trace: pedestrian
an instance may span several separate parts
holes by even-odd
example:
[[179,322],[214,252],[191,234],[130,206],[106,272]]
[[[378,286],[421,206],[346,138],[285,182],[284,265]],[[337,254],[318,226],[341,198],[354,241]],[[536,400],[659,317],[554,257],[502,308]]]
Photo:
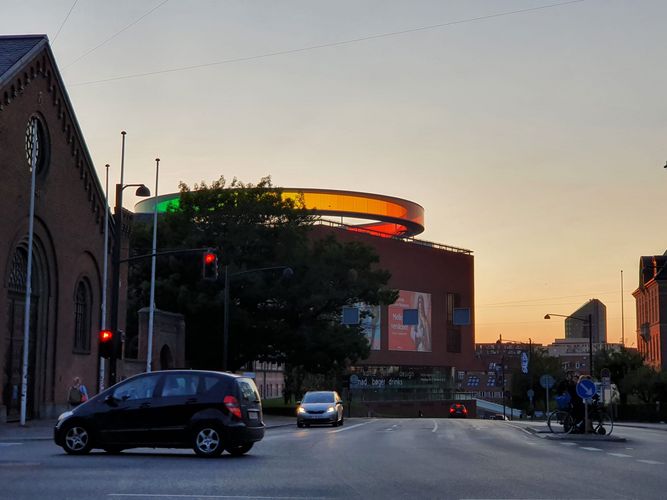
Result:
[[72,384],[68,390],[68,402],[72,408],[73,408],[88,400],[88,393],[87,389],[85,385],[81,383],[81,380],[78,376],[73,378]]

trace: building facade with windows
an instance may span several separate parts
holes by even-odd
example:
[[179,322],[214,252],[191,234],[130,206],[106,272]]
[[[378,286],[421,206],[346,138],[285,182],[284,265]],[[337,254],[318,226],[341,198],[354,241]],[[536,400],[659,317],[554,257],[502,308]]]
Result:
[[[105,198],[46,36],[0,36],[0,171],[4,179],[0,184],[0,326],[0,420],[18,420],[22,381],[23,351],[28,350],[27,417],[53,417],[65,406],[67,390],[74,376],[79,376],[92,393],[98,381],[97,331],[100,326],[104,237]],[[32,249],[29,344],[24,346],[24,321],[27,281],[28,237],[31,190],[31,168],[33,151],[35,151],[34,234]]]
[[636,324],[637,346],[639,353],[644,357],[645,363],[657,370],[664,370],[667,366],[667,273],[664,269],[667,265],[667,251],[666,254],[655,256],[644,256],[640,257],[639,274],[639,286],[633,293],[636,303]]

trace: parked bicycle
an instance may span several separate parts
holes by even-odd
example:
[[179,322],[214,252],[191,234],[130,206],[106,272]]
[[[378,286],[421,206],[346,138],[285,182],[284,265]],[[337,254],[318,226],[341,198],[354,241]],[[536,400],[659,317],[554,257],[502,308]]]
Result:
[[[551,432],[556,434],[583,433],[586,431],[583,419],[576,421],[572,414],[572,409],[568,398],[561,396],[556,397],[558,408],[550,413],[548,417],[547,424]],[[591,434],[602,435],[610,435],[613,430],[613,419],[596,397],[588,406],[588,416],[590,423],[587,432]]]

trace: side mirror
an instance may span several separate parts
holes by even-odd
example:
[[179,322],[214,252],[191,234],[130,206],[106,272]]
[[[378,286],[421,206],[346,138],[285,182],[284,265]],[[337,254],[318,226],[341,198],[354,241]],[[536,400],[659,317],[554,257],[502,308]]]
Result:
[[104,398],[104,402],[110,406],[114,406],[117,404],[117,400],[114,397],[112,393],[110,393]]
[[296,405],[300,405],[301,403],[300,399],[299,401],[296,401]]

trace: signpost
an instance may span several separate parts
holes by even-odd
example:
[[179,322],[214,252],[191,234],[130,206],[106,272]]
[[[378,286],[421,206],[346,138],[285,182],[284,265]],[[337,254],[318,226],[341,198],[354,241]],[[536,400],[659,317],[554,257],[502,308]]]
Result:
[[533,400],[535,393],[535,391],[531,388],[530,390],[529,388],[526,394],[529,399],[531,408],[532,406],[533,408]]
[[591,399],[596,393],[595,383],[591,380],[587,379],[582,379],[577,383],[576,388],[577,395],[582,398],[585,404],[585,409],[584,432],[588,433],[589,422],[588,415],[588,405]]
[[555,383],[555,378],[549,374],[545,374],[541,376],[539,381],[541,386],[546,390],[546,414],[548,417],[549,411],[549,389],[553,387]]
[[606,405],[611,402],[611,376],[609,368],[603,368],[601,371],[601,393],[602,403]]

